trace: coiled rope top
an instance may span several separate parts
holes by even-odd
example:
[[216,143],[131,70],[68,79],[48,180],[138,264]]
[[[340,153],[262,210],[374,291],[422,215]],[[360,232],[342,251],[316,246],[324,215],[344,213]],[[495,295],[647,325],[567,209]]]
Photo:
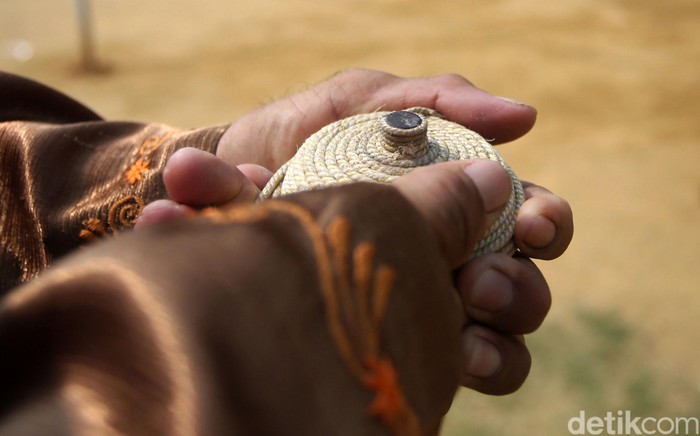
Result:
[[417,167],[451,160],[488,159],[499,162],[510,175],[513,186],[511,196],[503,212],[484,237],[478,243],[472,256],[494,252],[515,253],[513,235],[517,212],[524,199],[523,189],[519,179],[491,145],[478,134],[458,124],[445,120],[434,110],[417,107],[402,111],[362,114],[343,119],[326,126],[308,138],[293,157],[277,171],[259,195],[259,201],[292,193],[359,181],[389,182]]

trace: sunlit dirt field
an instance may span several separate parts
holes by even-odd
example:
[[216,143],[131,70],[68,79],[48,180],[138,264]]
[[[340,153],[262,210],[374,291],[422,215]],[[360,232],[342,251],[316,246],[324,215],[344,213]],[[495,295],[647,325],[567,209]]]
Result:
[[693,0],[530,0],[457,1],[377,0],[316,1],[290,0],[167,0],[94,0],[96,55],[108,71],[92,75],[80,70],[80,52],[73,0],[2,0],[0,10],[0,69],[31,76],[65,91],[111,119],[162,121],[182,128],[225,123],[263,103],[301,89],[347,67],[367,67],[412,77],[457,72],[493,93],[529,102],[540,110],[538,124],[528,136],[500,149],[520,177],[538,182],[567,198],[575,209],[576,235],[568,253],[557,261],[540,264],[550,282],[554,297],[552,313],[540,331],[528,338],[535,362],[528,383],[515,395],[493,398],[461,390],[443,428],[446,435],[564,435],[570,419],[584,411],[588,417],[628,409],[635,415],[661,417],[700,416],[700,134],[700,2]]

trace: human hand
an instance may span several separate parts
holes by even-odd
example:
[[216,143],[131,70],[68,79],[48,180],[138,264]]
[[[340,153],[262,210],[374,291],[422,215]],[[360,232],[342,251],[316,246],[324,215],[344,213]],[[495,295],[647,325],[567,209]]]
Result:
[[242,164],[235,167],[214,155],[195,148],[184,148],[175,152],[169,159],[163,171],[163,180],[170,199],[157,200],[147,205],[136,223],[136,229],[181,218],[189,217],[196,214],[196,209],[209,206],[222,206],[227,204],[252,202],[273,174],[262,166],[251,164]]
[[[496,144],[514,139],[528,132],[536,120],[536,111],[528,105],[493,96],[477,88],[462,76],[446,75],[426,78],[408,79],[381,72],[361,69],[353,69],[338,74],[307,90],[272,103],[251,112],[233,123],[222,136],[216,154],[222,161],[213,160],[208,154],[190,149],[179,151],[172,156],[165,169],[163,178],[171,201],[158,201],[147,207],[139,220],[137,227],[193,214],[191,207],[215,206],[254,199],[258,189],[262,189],[273,172],[290,158],[305,139],[324,126],[347,116],[379,110],[396,110],[414,106],[420,106],[435,109],[449,119],[475,130]],[[541,218],[536,226],[529,225],[531,220],[522,220],[516,237],[520,239],[527,255],[549,254],[543,249],[543,239],[551,236],[552,226]],[[548,202],[535,199],[534,203],[546,208]],[[527,205],[523,210],[536,212],[533,218],[537,217],[536,211]]]
[[221,138],[216,154],[232,165],[251,163],[261,165],[274,172],[284,163],[292,157],[304,140],[324,126],[348,116],[380,110],[390,111],[419,106],[435,109],[451,121],[461,124],[479,133],[494,144],[510,141],[528,132],[534,124],[536,117],[536,110],[523,103],[494,96],[476,87],[463,77],[454,74],[423,78],[403,78],[374,70],[352,69],[338,74],[325,81],[302,92],[271,103],[247,114],[232,124]]
[[[464,386],[489,394],[505,394],[515,391],[526,379],[530,366],[530,357],[522,335],[534,331],[542,322],[550,306],[551,298],[546,281],[534,263],[522,254],[512,257],[498,253],[475,257],[464,264],[475,243],[500,213],[510,194],[510,179],[497,163],[487,161],[463,161],[446,163],[418,169],[393,183],[426,217],[442,246],[451,267],[455,268],[455,287],[461,299],[465,315],[464,345],[465,367],[462,382]],[[522,251],[530,251],[542,258],[555,258],[563,253],[572,237],[573,225],[570,207],[564,200],[535,185],[525,184],[527,202],[516,223],[516,243]],[[182,158],[188,161],[195,160],[200,163],[187,170],[210,167],[210,163],[224,165],[234,173],[234,168],[203,152]],[[193,214],[187,206],[166,203],[163,208],[148,206],[143,215],[147,217],[178,208]],[[241,189],[239,199],[253,197],[258,190],[250,183]],[[531,238],[533,233],[541,248],[531,249],[521,241]],[[224,192],[225,183],[214,183]],[[462,168],[467,168],[469,177],[465,177]],[[258,177],[249,172],[251,179]],[[196,183],[190,189],[198,189]]]
[[[378,109],[391,110],[414,106],[424,106],[436,109],[449,119],[468,126],[497,143],[514,139],[529,131],[536,117],[535,110],[526,105],[494,97],[476,88],[463,78],[453,75],[422,79],[403,79],[383,73],[361,70],[353,70],[339,75],[305,92],[268,105],[245,116],[231,126],[222,139],[217,154],[222,160],[196,150],[182,150],[173,155],[164,174],[164,180],[173,201],[160,201],[146,207],[138,226],[189,215],[194,207],[225,204],[232,201],[252,201],[272,174],[262,164],[273,171],[288,159],[305,138],[324,125],[346,116]],[[521,208],[516,222],[515,239],[521,254],[515,257],[493,254],[474,258],[456,271],[455,286],[459,292],[468,322],[465,326],[464,352],[466,365],[463,384],[478,391],[493,394],[504,394],[516,390],[526,378],[530,365],[530,357],[521,335],[535,330],[541,323],[549,308],[551,298],[545,279],[534,264],[526,256],[542,259],[554,259],[564,252],[573,234],[573,221],[570,207],[565,200],[536,185],[524,182],[526,200]],[[450,206],[440,194],[432,199],[425,190],[443,178],[430,176],[441,167],[419,169],[396,181],[398,188],[422,177],[426,183],[403,193],[426,211],[437,214],[430,222],[456,218],[448,213]],[[454,224],[445,223],[434,227],[454,267],[467,258],[469,245],[454,244]],[[481,177],[498,171],[497,165],[481,175],[474,175],[474,183],[492,186],[491,176],[480,182]],[[482,194],[485,201],[496,201],[499,181],[493,193],[486,188]],[[443,164],[456,168],[468,162]],[[461,191],[454,189],[444,194],[453,196]],[[433,201],[431,208],[422,203]],[[247,165],[242,162],[253,162],[258,165]]]
[[[420,168],[395,181],[394,185],[408,198],[427,219],[436,235],[451,266],[456,267],[454,284],[463,306],[466,320],[463,341],[465,364],[462,380],[463,385],[481,392],[498,395],[510,393],[518,389],[527,377],[530,366],[530,356],[522,336],[537,329],[544,319],[551,305],[551,296],[545,279],[533,262],[522,254],[512,257],[498,253],[479,256],[464,263],[477,241],[500,214],[510,195],[511,185],[507,175],[498,164],[488,161],[467,161],[463,162],[451,162]],[[545,258],[556,258],[564,252],[573,234],[573,222],[570,208],[566,202],[541,188],[527,183],[525,188],[529,199],[538,199],[517,221],[525,228],[534,228],[543,235],[548,233],[539,228],[538,219],[532,219],[531,213],[552,217],[555,230],[550,241],[540,252]]]

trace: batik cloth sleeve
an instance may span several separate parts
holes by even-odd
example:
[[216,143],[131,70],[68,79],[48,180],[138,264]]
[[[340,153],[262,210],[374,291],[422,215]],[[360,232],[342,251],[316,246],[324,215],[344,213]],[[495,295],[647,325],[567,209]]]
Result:
[[119,435],[432,435],[449,407],[459,381],[462,316],[445,259],[422,217],[393,187],[375,184],[358,184],[295,195],[263,203],[207,212],[195,219],[141,230],[99,242],[60,260],[38,278],[12,292],[0,304],[0,435],[26,434]]
[[16,285],[34,277],[54,260],[73,250],[82,244],[103,237],[115,235],[131,227],[145,204],[166,196],[160,173],[168,157],[180,147],[193,147],[214,152],[225,127],[182,130],[155,123],[107,122],[86,107],[58,92],[35,82],[5,73],[0,74],[0,296]]

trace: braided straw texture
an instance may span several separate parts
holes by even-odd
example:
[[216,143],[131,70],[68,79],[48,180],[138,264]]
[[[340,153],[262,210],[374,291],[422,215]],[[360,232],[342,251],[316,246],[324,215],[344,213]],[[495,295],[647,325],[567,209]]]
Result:
[[[387,183],[417,167],[453,160],[488,159],[499,162],[510,175],[513,186],[511,196],[502,214],[478,243],[472,256],[494,252],[515,253],[513,235],[517,212],[524,199],[523,189],[519,179],[491,145],[478,134],[458,124],[445,120],[435,111],[424,108],[413,108],[405,110],[420,115],[423,122],[420,128],[425,139],[422,144],[406,147],[396,146],[396,140],[410,143],[410,138],[404,140],[405,130],[390,127],[385,120],[389,112],[377,112],[353,116],[328,125],[307,139],[298,150],[294,157],[278,170],[259,195],[258,200],[278,197],[292,193],[360,181]],[[388,135],[394,140],[387,140]]]

